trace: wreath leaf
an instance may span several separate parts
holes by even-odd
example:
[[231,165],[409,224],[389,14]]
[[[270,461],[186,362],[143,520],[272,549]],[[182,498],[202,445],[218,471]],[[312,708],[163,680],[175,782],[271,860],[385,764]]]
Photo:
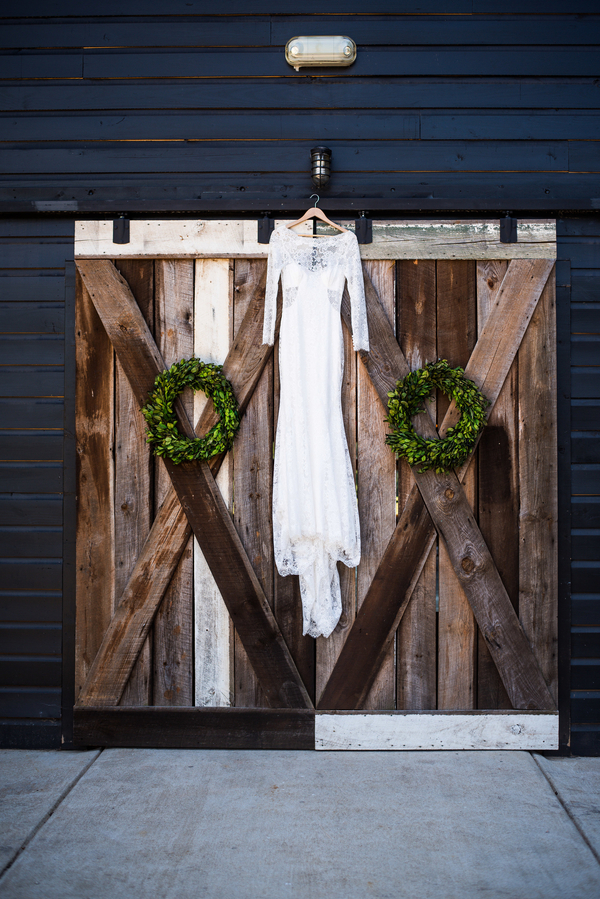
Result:
[[[175,465],[187,461],[205,460],[228,451],[231,447],[240,424],[239,408],[231,384],[223,374],[222,366],[212,363],[205,363],[196,357],[176,363],[156,377],[154,387],[141,411],[147,423],[147,442],[151,445],[155,455],[169,458]],[[201,389],[212,402],[220,419],[204,437],[191,439],[184,436],[179,430],[174,404],[177,398],[187,385],[195,392]]]
[[[411,372],[397,382],[395,390],[389,394],[388,417],[384,420],[392,426],[392,433],[386,436],[386,442],[398,457],[405,458],[411,466],[418,466],[420,473],[434,469],[439,473],[457,468],[467,459],[487,421],[486,412],[489,402],[470,379],[466,378],[461,367],[451,368],[446,360],[442,359]],[[448,430],[446,437],[439,440],[424,438],[416,433],[412,423],[413,416],[425,412],[423,405],[436,387],[454,401],[461,414],[459,421]]]

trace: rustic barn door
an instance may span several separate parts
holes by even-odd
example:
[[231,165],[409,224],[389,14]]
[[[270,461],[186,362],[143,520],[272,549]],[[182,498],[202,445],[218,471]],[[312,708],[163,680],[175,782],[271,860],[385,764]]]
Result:
[[[295,578],[281,578],[274,567],[271,527],[272,451],[278,411],[278,356],[261,342],[267,247],[256,242],[256,222],[131,222],[131,244],[113,244],[111,222],[79,222],[75,238],[78,269],[78,549],[76,741],[81,744],[338,748],[556,748],[556,482],[554,281],[555,235],[553,222],[522,223],[517,244],[500,243],[498,222],[373,222],[373,243],[362,246],[371,350],[357,355],[351,350],[349,309],[342,303],[345,336],[344,419],[357,479],[363,548],[360,567],[341,570],[344,612],[330,639],[302,637],[299,589]],[[406,372],[439,358],[464,367],[491,402],[490,420],[475,454],[459,473],[422,474],[397,461],[385,443],[387,393]],[[166,465],[150,456],[139,409],[160,369],[193,354],[223,364],[244,414],[233,452],[208,464]],[[181,427],[201,434],[214,420],[212,409],[199,394],[182,398]],[[439,394],[422,418],[426,434],[443,433],[456,419],[456,410]]]

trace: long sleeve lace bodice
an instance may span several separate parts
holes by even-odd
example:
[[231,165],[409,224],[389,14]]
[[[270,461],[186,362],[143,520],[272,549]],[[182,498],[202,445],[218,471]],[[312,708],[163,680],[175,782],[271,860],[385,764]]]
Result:
[[354,350],[369,348],[362,265],[356,237],[351,231],[330,237],[304,238],[283,226],[273,232],[270,243],[265,303],[263,342],[273,344],[278,284],[281,277],[283,308],[279,339],[280,401],[275,450],[273,494],[273,517],[275,560],[281,575],[299,575],[303,613],[303,633],[315,636],[330,636],[341,615],[341,597],[337,561],[354,568],[360,561],[360,531],[354,478],[344,431],[341,403],[343,368],[343,341],[340,308],[344,286],[347,281],[351,303]]
[[[326,286],[329,301],[335,303],[341,278],[338,302],[339,309],[345,280],[347,281],[351,304],[353,344],[355,350],[369,350],[368,332],[361,258],[358,243],[354,234],[349,232],[329,237],[306,238],[298,235],[285,226],[281,226],[272,233],[269,247],[263,331],[263,343],[273,345],[277,308],[277,295],[280,276],[287,266],[296,266],[312,272],[317,271],[329,273]],[[286,279],[283,280],[284,304],[289,306],[295,298],[297,285],[291,282],[286,293]]]

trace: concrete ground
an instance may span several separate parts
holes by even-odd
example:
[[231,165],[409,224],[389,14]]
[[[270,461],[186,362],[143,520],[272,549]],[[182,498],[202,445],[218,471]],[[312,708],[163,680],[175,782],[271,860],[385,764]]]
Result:
[[600,759],[549,759],[523,752],[345,752],[140,750],[116,749],[78,753],[8,750],[0,752],[0,898],[5,899],[225,899],[420,899],[583,899],[600,897]]

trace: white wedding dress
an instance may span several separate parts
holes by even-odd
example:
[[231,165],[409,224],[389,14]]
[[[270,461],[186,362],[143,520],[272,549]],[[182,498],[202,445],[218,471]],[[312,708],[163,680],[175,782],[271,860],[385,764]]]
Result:
[[344,430],[341,403],[343,368],[343,341],[340,308],[345,281],[350,293],[354,350],[369,348],[363,276],[358,243],[352,231],[333,236],[309,238],[300,236],[284,225],[272,232],[269,251],[264,320],[263,343],[274,344],[278,283],[281,275],[283,306],[279,337],[280,400],[275,449],[273,495],[274,550],[277,567],[281,575],[299,575],[303,615],[303,634],[330,636],[340,617],[342,608],[337,560],[353,568],[360,562],[360,532],[355,483]]

